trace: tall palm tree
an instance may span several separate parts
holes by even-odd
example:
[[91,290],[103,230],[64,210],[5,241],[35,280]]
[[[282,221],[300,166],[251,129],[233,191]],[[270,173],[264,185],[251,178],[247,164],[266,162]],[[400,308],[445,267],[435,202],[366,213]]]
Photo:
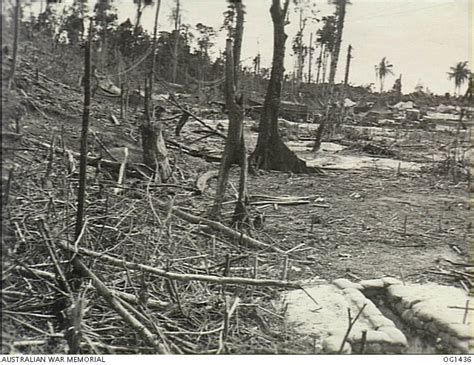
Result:
[[467,66],[468,62],[469,61],[465,61],[463,62],[458,62],[455,66],[451,67],[450,68],[451,72],[448,72],[449,78],[450,79],[454,79],[455,86],[454,91],[455,95],[457,90],[457,94],[460,94],[460,89],[461,87],[468,78],[469,80],[470,72]]
[[384,92],[383,91],[384,83],[386,76],[390,75],[394,75],[392,69],[393,65],[388,62],[386,58],[387,57],[383,57],[379,64],[375,66],[376,73],[376,77],[380,80],[380,93]]

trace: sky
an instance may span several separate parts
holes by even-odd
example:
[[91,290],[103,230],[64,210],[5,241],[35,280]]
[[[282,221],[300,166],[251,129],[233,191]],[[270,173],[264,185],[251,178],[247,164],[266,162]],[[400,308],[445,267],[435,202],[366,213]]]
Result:
[[[411,92],[419,83],[437,94],[454,91],[454,82],[448,78],[447,71],[459,61],[469,61],[469,65],[472,70],[472,0],[352,0],[347,10],[336,83],[343,79],[347,48],[350,43],[353,48],[351,66],[350,83],[354,85],[367,85],[374,82],[378,90],[374,67],[384,56],[393,66],[394,76],[388,76],[385,82],[386,88],[391,88],[396,78],[402,73],[403,93]],[[273,29],[269,10],[272,0],[243,0],[246,7],[246,17],[242,55],[243,65],[251,65],[253,57],[259,52],[261,56],[261,67],[267,67],[271,65],[273,46]],[[181,0],[183,11],[183,22],[194,26],[200,22],[219,29],[223,21],[223,13],[227,7],[226,0]],[[297,30],[299,16],[292,7],[290,11],[290,24],[285,28],[288,35],[285,66],[288,73],[293,70],[294,59],[291,55],[291,41]],[[135,19],[136,7],[131,0],[115,0],[114,4],[118,11],[119,20]],[[159,30],[169,30],[171,26],[169,16],[174,0],[162,0],[159,22]],[[334,6],[329,4],[327,0],[312,0],[320,12],[320,17],[334,13]],[[142,23],[146,29],[152,30],[155,10],[150,6],[143,14]],[[215,56],[224,48],[225,38],[225,30],[216,39]],[[321,23],[307,24],[305,39],[309,43],[309,32],[316,32]]]

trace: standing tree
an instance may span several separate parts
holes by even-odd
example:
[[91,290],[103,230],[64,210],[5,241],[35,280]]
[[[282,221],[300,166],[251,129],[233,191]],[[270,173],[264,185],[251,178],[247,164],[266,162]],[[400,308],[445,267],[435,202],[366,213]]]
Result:
[[386,59],[386,57],[383,57],[379,64],[375,66],[376,73],[376,77],[380,80],[380,93],[384,92],[383,91],[385,78],[389,75],[393,75],[393,73],[392,69],[393,65],[389,63]]
[[[240,165],[240,176],[238,201],[234,212],[233,223],[242,224],[247,218],[246,204],[247,196],[246,190],[247,180],[247,159],[244,139],[243,126],[243,115],[242,95],[236,95],[236,90],[238,90],[238,85],[240,65],[240,58],[243,34],[244,16],[243,3],[239,0],[233,0],[229,6],[230,10],[235,16],[235,21],[227,19],[229,28],[229,35],[233,38],[228,38],[226,44],[226,52],[225,75],[226,80],[225,89],[226,104],[229,111],[229,128],[225,148],[222,157],[215,200],[211,212],[212,217],[219,218],[222,205],[228,181],[229,173],[231,165],[236,162]],[[233,57],[237,54],[237,58]]]
[[49,36],[52,40],[51,44],[54,48],[55,43],[56,29],[58,25],[58,18],[56,10],[53,8],[51,3],[47,3],[46,9],[38,14],[38,16],[33,28],[34,31],[39,33],[41,32]]
[[171,79],[173,83],[176,83],[177,72],[178,64],[179,42],[181,34],[181,17],[182,19],[181,10],[181,4],[180,0],[174,0],[175,2],[174,6],[172,10],[170,18],[174,25],[173,33],[174,37],[172,56],[172,74]]
[[336,18],[333,16],[322,17],[323,27],[317,31],[318,39],[317,37],[317,42],[320,46],[320,52],[319,56],[317,60],[317,72],[316,83],[322,82],[323,84],[325,81],[327,60],[328,60],[330,54],[332,54],[334,49],[336,28]]
[[346,67],[344,81],[344,85],[346,85],[349,83],[349,79],[350,67],[351,59],[353,58],[352,53],[353,48],[350,44],[348,47],[346,62]]
[[[337,65],[337,58],[339,55],[340,44],[342,37],[342,32],[345,13],[345,7],[347,0],[337,0],[338,5],[341,1],[343,5],[342,11],[340,5],[336,9],[336,16],[331,16],[324,18],[324,27],[318,32],[320,36],[320,41],[324,46],[323,60],[321,61],[323,65],[322,78],[324,84],[328,57],[331,56],[331,63],[329,79],[329,92],[325,94],[326,98],[325,102],[326,106],[325,114],[318,127],[316,132],[315,141],[312,150],[314,152],[318,151],[321,145],[323,136],[327,127],[332,125],[335,106],[333,103],[334,77]],[[336,47],[339,47],[339,48],[336,53]]]
[[311,58],[311,40],[309,47],[304,43],[304,34],[308,21],[311,23],[318,21],[317,16],[316,18],[317,12],[314,2],[310,0],[295,0],[296,7],[295,10],[299,15],[298,31],[293,39],[293,43],[292,45],[293,51],[296,56],[296,81],[299,86],[303,81],[303,76],[306,56],[309,54]]
[[190,61],[191,53],[191,43],[194,38],[194,34],[190,31],[191,27],[189,24],[181,24],[181,30],[182,42],[180,42],[182,45],[183,56],[182,58],[183,70],[182,75],[183,73],[182,80],[183,82],[188,83],[189,74],[188,70]]
[[[151,65],[148,78],[149,78],[149,82],[150,92],[153,93],[153,84],[155,80],[155,71],[156,57],[157,41],[157,37],[158,21],[161,4],[161,0],[157,0],[156,8],[155,13],[153,33],[151,57]],[[161,130],[160,133],[161,135]]]
[[402,74],[400,74],[399,78],[396,79],[392,88],[392,91],[395,95],[395,101],[398,102],[401,100],[402,94]]
[[200,52],[204,58],[209,58],[209,50],[214,44],[213,39],[215,38],[216,34],[215,30],[212,27],[204,25],[203,23],[196,24],[196,28],[199,34],[197,41],[199,48]]
[[[84,94],[84,100],[80,146],[79,182],[77,196],[77,207],[74,238],[76,244],[79,244],[84,231],[84,220],[86,207],[87,171],[88,139],[90,118],[91,98],[91,48],[93,36],[93,19],[90,20],[88,36],[84,48],[84,74],[83,78]],[[80,280],[82,276],[76,265],[78,258],[75,254],[72,260],[72,265],[67,269],[66,276],[69,286],[73,291],[77,291],[81,284]],[[66,328],[66,337],[69,343],[71,353],[78,353],[79,349],[78,339],[81,337],[76,335],[69,325]]]
[[285,44],[287,37],[285,30],[286,18],[290,0],[285,0],[283,7],[281,5],[279,0],[272,0],[270,11],[273,23],[274,31],[274,38],[272,68],[259,125],[259,131],[256,148],[251,156],[251,162],[253,166],[267,170],[289,171],[297,173],[316,171],[314,169],[307,167],[305,162],[299,158],[285,145],[280,136],[278,128],[278,121],[282,83],[284,72]]
[[469,79],[470,73],[470,72],[467,66],[468,65],[468,61],[463,61],[465,62],[458,62],[455,66],[451,67],[450,68],[451,72],[448,72],[449,78],[450,79],[454,79],[454,94],[460,95],[460,89],[463,84]]
[[209,63],[209,50],[214,44],[213,39],[215,38],[216,34],[215,30],[212,27],[204,25],[203,23],[196,24],[196,28],[199,34],[197,41],[199,49],[200,64],[199,65],[199,83],[200,81],[199,89],[202,90],[202,85],[205,79],[206,67]]
[[473,97],[474,81],[474,74],[471,72],[469,76],[469,78],[468,87],[464,96],[464,99],[466,99],[472,102]]
[[8,88],[10,88],[13,84],[14,79],[16,70],[17,57],[18,51],[19,36],[19,32],[21,12],[21,0],[16,0],[16,3],[14,11],[14,31],[13,48],[12,63],[10,73],[8,79]]
[[[243,38],[244,10],[244,5],[242,4],[242,0],[228,0],[229,4],[228,9],[224,14],[224,23],[220,30],[226,29],[228,34],[228,39],[233,39],[233,59],[235,71],[234,74],[235,88],[238,89],[238,85],[240,73],[240,63],[242,43]],[[227,49],[225,54],[228,54]]]
[[337,67],[342,40],[343,31],[346,12],[346,6],[350,2],[347,0],[334,0],[333,2],[336,6],[336,17],[337,21],[336,26],[336,33],[335,37],[334,50],[331,56],[331,61],[329,79],[329,84],[334,84],[335,77],[337,69]]
[[256,76],[260,74],[261,56],[259,52],[256,57],[252,59],[253,66],[253,70],[254,76]]
[[107,55],[109,51],[108,42],[109,44],[109,34],[112,28],[115,27],[115,22],[117,18],[116,12],[112,11],[111,0],[102,0],[97,2],[94,8],[96,27],[95,34],[98,39],[100,52],[99,57],[98,68],[104,71],[106,67],[107,63]]
[[93,19],[90,20],[89,32],[84,54],[84,75],[83,79],[84,91],[84,102],[81,134],[80,155],[79,180],[77,204],[77,209],[75,231],[75,239],[78,239],[81,233],[83,227],[86,197],[86,176],[88,145],[88,139],[90,116],[91,94],[91,46],[93,37],[92,30]]
[[313,46],[313,33],[310,33],[310,37],[308,49],[308,67],[307,82],[309,85],[312,81],[312,72],[313,60],[313,56],[315,49]]
[[[157,29],[161,0],[157,0],[154,24],[153,39],[151,56],[152,62],[149,73],[147,85],[145,89],[145,97],[144,120],[140,128],[141,129],[143,156],[144,163],[155,172],[155,178],[161,182],[167,181],[171,175],[171,168],[169,163],[168,154],[162,132],[162,124],[160,120],[160,113],[154,116],[153,95],[153,85],[155,77],[155,63],[156,57],[155,52],[157,44]],[[152,119],[156,119],[153,123]]]
[[298,86],[303,80],[303,74],[305,59],[308,50],[303,40],[304,34],[304,30],[306,26],[307,18],[303,16],[303,7],[299,9],[299,28],[293,40],[293,51],[295,54],[297,59],[296,62],[296,75],[295,77]]
[[70,45],[81,45],[84,37],[84,16],[86,11],[85,4],[79,0],[75,0],[70,7],[64,9],[64,19],[61,24],[59,28],[59,34],[65,32],[67,38]]
[[137,4],[137,12],[135,25],[134,30],[135,35],[139,34],[139,29],[142,15],[144,10],[147,6],[151,6],[153,4],[153,0],[133,0],[134,3]]

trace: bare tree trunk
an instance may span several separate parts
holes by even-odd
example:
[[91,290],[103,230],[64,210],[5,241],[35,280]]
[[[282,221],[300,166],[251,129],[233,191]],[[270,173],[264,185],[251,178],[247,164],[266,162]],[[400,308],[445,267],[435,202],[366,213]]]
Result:
[[234,5],[236,9],[236,24],[234,41],[233,50],[234,74],[234,82],[236,90],[240,89],[239,88],[240,71],[240,65],[242,42],[243,36],[244,14],[242,1],[235,1]]
[[19,36],[20,21],[21,9],[21,0],[16,0],[15,10],[14,15],[15,16],[14,23],[14,33],[13,48],[12,61],[10,73],[8,80],[8,88],[11,88],[13,84],[16,70],[17,56],[18,52]]
[[162,133],[162,124],[160,120],[161,116],[161,113],[155,116],[155,122],[152,122],[152,119],[150,111],[151,107],[151,102],[150,81],[145,88],[145,105],[144,120],[140,128],[142,139],[143,163],[156,173],[156,177],[159,182],[166,182],[171,175],[171,168],[169,162],[168,155],[164,139]]
[[[333,107],[332,103],[334,91],[334,82],[342,39],[347,0],[336,0],[337,8],[337,15],[336,38],[333,52],[331,54],[329,81],[329,90],[325,119],[321,123],[318,128],[315,142],[313,146],[313,152],[318,151],[321,145],[322,138],[325,130],[328,126],[332,127],[333,119],[331,111]],[[323,72],[323,82],[325,77],[325,69]]]
[[248,165],[247,153],[246,153],[244,137],[243,132],[241,138],[240,163],[240,172],[239,185],[238,200],[236,204],[233,216],[232,223],[237,225],[240,229],[241,224],[248,223],[248,213],[247,209],[248,201],[247,187]]
[[176,83],[177,74],[178,60],[179,41],[180,39],[180,21],[181,17],[180,12],[180,0],[177,0],[176,5],[176,13],[174,14],[175,18],[175,41],[173,47],[172,68],[172,83]]
[[319,84],[321,71],[322,61],[324,46],[324,44],[321,44],[320,47],[320,52],[319,56],[317,60],[317,69],[316,84]]
[[[243,110],[243,96],[241,92],[237,93],[240,88],[239,82],[240,78],[240,62],[244,25],[244,14],[242,1],[236,1],[234,4],[236,12],[236,26],[234,30],[234,38],[231,59],[232,57],[233,77],[233,88],[231,98],[226,94],[226,105],[230,100],[233,104],[238,100],[238,104]],[[237,130],[231,132],[231,126],[229,123],[229,137],[232,133],[233,142],[232,143],[236,145],[231,150],[229,160],[230,164],[240,164],[242,150],[245,154],[245,147],[243,143],[243,113],[242,116],[242,121],[238,122],[239,126],[234,128]],[[227,106],[229,111],[236,106]],[[229,83],[226,83],[226,87],[228,87]],[[226,89],[226,93],[230,91]]]
[[155,171],[157,166],[157,162],[155,154],[155,148],[157,144],[157,140],[158,138],[156,130],[152,124],[149,105],[150,101],[149,81],[145,80],[145,89],[144,116],[144,120],[140,128],[142,140],[142,144],[143,160],[144,164],[154,171]]
[[315,142],[312,149],[313,152],[317,152],[320,149],[322,141],[322,136],[326,126],[328,114],[326,111],[324,118],[324,119],[321,120],[319,125],[317,131],[316,130]]
[[229,129],[225,147],[222,157],[219,174],[217,190],[214,205],[211,211],[211,216],[215,217],[219,217],[227,185],[229,173],[232,162],[238,154],[242,138],[243,126],[243,110],[242,106],[237,104],[235,100],[234,81],[234,67],[232,45],[232,40],[228,38],[226,48],[226,104],[228,109],[229,121]]
[[324,116],[320,123],[316,132],[315,141],[312,150],[313,152],[317,152],[320,149],[322,141],[322,138],[327,127],[331,122],[330,117],[331,119],[331,113],[330,113],[332,105],[332,100],[333,88],[330,84],[330,88],[326,103],[325,115]]
[[351,55],[352,50],[352,46],[350,44],[348,47],[346,63],[345,76],[344,81],[344,85],[347,85],[349,80],[350,65],[352,57],[352,53]]
[[307,81],[309,85],[312,81],[312,70],[313,54],[314,50],[313,49],[313,33],[310,33],[310,39],[308,51],[309,52],[308,67],[308,74]]
[[225,73],[226,81],[225,88],[226,104],[229,111],[229,128],[225,148],[222,157],[219,174],[215,200],[210,215],[215,218],[220,218],[220,213],[226,190],[231,165],[236,161],[240,166],[239,195],[233,218],[233,222],[239,225],[246,221],[248,216],[246,207],[247,201],[247,160],[243,130],[243,113],[242,96],[239,97],[239,102],[236,101],[235,91],[237,87],[240,59],[234,59],[234,49],[237,55],[241,55],[241,48],[243,33],[244,16],[241,2],[235,3],[237,18],[235,33],[235,42],[232,46],[232,40],[227,38],[226,49],[226,54]]
[[134,30],[135,37],[138,33],[138,29],[140,25],[141,17],[144,9],[144,5],[142,8],[142,2],[145,0],[138,0],[137,9],[136,21],[135,25]]
[[[160,120],[161,114],[154,116],[153,97],[153,83],[155,75],[157,28],[159,12],[160,10],[161,0],[157,1],[154,25],[152,51],[152,63],[148,80],[148,86],[145,87],[145,104],[144,119],[140,129],[141,129],[143,156],[144,165],[146,165],[156,173],[156,177],[159,181],[164,182],[168,180],[171,175],[171,168],[169,163],[168,154],[162,132],[162,124]],[[156,120],[153,123],[152,119]]]
[[156,54],[157,40],[157,34],[158,20],[161,4],[161,0],[157,0],[155,16],[154,21],[153,35],[152,52],[152,64],[151,66],[149,80],[150,78],[150,91],[152,95],[153,93],[153,85],[155,77]]
[[303,80],[304,64],[304,55],[303,38],[304,34],[305,22],[307,20],[303,20],[303,10],[301,9],[300,8],[299,27],[298,39],[297,70],[297,90],[299,91],[301,83],[305,80]]
[[278,119],[280,104],[282,82],[284,71],[285,43],[287,38],[285,31],[285,20],[289,4],[289,0],[285,0],[283,9],[280,4],[280,0],[272,0],[272,5],[270,11],[274,27],[274,44],[272,66],[271,74],[260,120],[258,137],[256,147],[251,157],[251,161],[254,167],[268,170],[291,171],[297,173],[316,171],[307,167],[305,162],[297,157],[283,142],[279,134],[278,127]]
[[172,67],[172,82],[175,83],[176,83],[177,77],[178,59],[179,41],[179,33],[177,30],[176,35],[175,42],[173,48]]
[[322,65],[322,83],[324,84],[326,81],[327,65],[329,57],[329,53],[327,49],[324,50]]
[[334,84],[337,67],[342,39],[343,30],[346,11],[347,0],[336,0],[337,12],[336,41],[335,39],[334,51],[332,54],[331,61],[329,79],[329,84]]
[[[84,74],[83,78],[84,92],[84,102],[82,124],[80,154],[79,181],[77,200],[77,208],[74,238],[75,244],[79,246],[84,227],[84,219],[87,169],[88,135],[90,116],[91,92],[91,50],[93,22],[91,18],[89,26],[89,32],[84,54]],[[71,307],[73,298],[73,294],[79,290],[83,276],[77,269],[76,264],[79,259],[76,255],[71,255],[71,264],[66,268],[65,277],[65,281],[60,281],[60,287],[63,291],[68,292],[71,296],[65,296],[61,293],[56,303],[56,309],[57,313],[61,313],[61,324],[64,328],[65,332],[65,337],[69,346],[69,353],[80,353],[80,346],[81,332],[77,330],[81,322],[77,323],[79,316],[72,314],[76,311],[71,311],[64,315],[65,310]]]
[[88,142],[88,132],[90,116],[91,92],[91,54],[92,32],[92,20],[90,20],[88,39],[85,49],[85,56],[84,60],[85,64],[83,81],[84,85],[84,102],[82,126],[81,137],[80,157],[79,182],[77,204],[77,210],[75,230],[75,238],[77,239],[82,231],[84,216],[85,195],[86,187],[86,172],[87,164]]

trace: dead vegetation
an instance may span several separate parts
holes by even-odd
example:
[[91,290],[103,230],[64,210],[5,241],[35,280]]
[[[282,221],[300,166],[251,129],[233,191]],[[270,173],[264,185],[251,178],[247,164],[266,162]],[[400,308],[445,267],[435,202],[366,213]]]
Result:
[[[446,159],[432,162],[433,169],[419,172],[373,170],[335,171],[328,169],[324,174],[308,175],[266,172],[248,176],[248,221],[238,229],[230,226],[234,204],[240,197],[235,187],[223,196],[222,222],[207,219],[216,186],[216,172],[225,134],[204,122],[192,106],[167,99],[163,126],[164,142],[170,150],[170,173],[165,182],[152,179],[152,171],[141,162],[139,126],[141,114],[129,108],[121,120],[118,100],[98,93],[91,106],[91,148],[87,158],[84,226],[76,237],[74,233],[78,184],[79,132],[82,105],[80,91],[41,72],[26,58],[20,58],[15,80],[18,89],[4,95],[5,137],[2,177],[4,225],[3,246],[3,352],[8,353],[171,353],[175,354],[270,353],[315,353],[314,339],[298,337],[284,321],[285,309],[278,305],[279,290],[301,288],[302,279],[347,277],[354,279],[391,275],[418,282],[436,281],[472,288],[472,274],[453,272],[452,263],[465,260],[468,253],[466,185],[468,161],[466,143],[460,136],[426,131],[408,134],[401,130],[383,140],[369,131],[350,127],[339,131],[341,144],[353,146],[349,152],[426,161],[426,150],[443,141]],[[66,277],[72,268],[79,273],[78,290],[72,290]],[[238,184],[237,170],[230,169],[230,187]],[[292,139],[300,142],[301,134],[297,132]],[[178,119],[182,123],[177,134]]]
[[[109,118],[116,106],[92,103],[91,129],[96,138],[91,140],[91,154],[88,159],[84,225],[77,238],[72,234],[75,223],[78,181],[80,94],[45,77],[33,78],[27,60],[19,69],[20,96],[6,95],[5,105],[26,105],[22,114],[11,118],[6,130],[16,129],[19,137],[2,146],[12,152],[8,189],[4,189],[4,206],[8,212],[8,221],[3,239],[3,350],[7,353],[178,353],[280,353],[305,352],[306,342],[294,347],[294,333],[284,327],[282,309],[275,303],[279,289],[301,287],[298,282],[286,280],[284,272],[288,271],[285,248],[268,241],[268,237],[249,227],[246,233],[236,231],[220,223],[204,219],[205,212],[195,204],[195,168],[185,172],[183,168],[193,160],[178,162],[178,155],[174,156],[174,174],[171,181],[160,183],[149,179],[150,171],[136,161],[139,154],[133,147],[125,173],[117,150],[134,142],[133,125],[127,122],[116,125]],[[71,268],[79,272],[80,284],[75,292],[66,277]],[[184,149],[180,158],[202,161],[200,157],[188,157]],[[125,143],[115,147],[110,141]]]
[[[97,182],[89,181],[85,224],[79,239],[75,241],[71,235],[75,219],[76,172],[68,173],[69,157],[36,147],[25,140],[23,144],[37,153],[22,157],[22,166],[16,170],[10,192],[10,229],[12,239],[5,241],[3,276],[4,324],[9,335],[4,337],[4,345],[8,352],[63,353],[70,350],[73,339],[64,334],[60,325],[66,316],[76,324],[74,336],[80,338],[76,344],[80,353],[160,353],[288,352],[284,348],[289,336],[281,328],[282,310],[270,304],[276,293],[272,288],[299,287],[297,283],[280,281],[283,261],[277,247],[257,247],[257,251],[248,249],[258,240],[240,235],[228,228],[211,223],[175,208],[175,198],[183,205],[190,198],[188,192],[178,192],[174,198],[171,194],[174,188],[160,188],[151,183],[137,182],[118,195],[113,193],[114,182],[104,178],[99,170],[89,171]],[[80,266],[85,278],[77,296],[66,290],[65,271],[69,265],[71,251],[74,258],[82,260]],[[70,304],[64,313],[54,310],[66,296]]]

